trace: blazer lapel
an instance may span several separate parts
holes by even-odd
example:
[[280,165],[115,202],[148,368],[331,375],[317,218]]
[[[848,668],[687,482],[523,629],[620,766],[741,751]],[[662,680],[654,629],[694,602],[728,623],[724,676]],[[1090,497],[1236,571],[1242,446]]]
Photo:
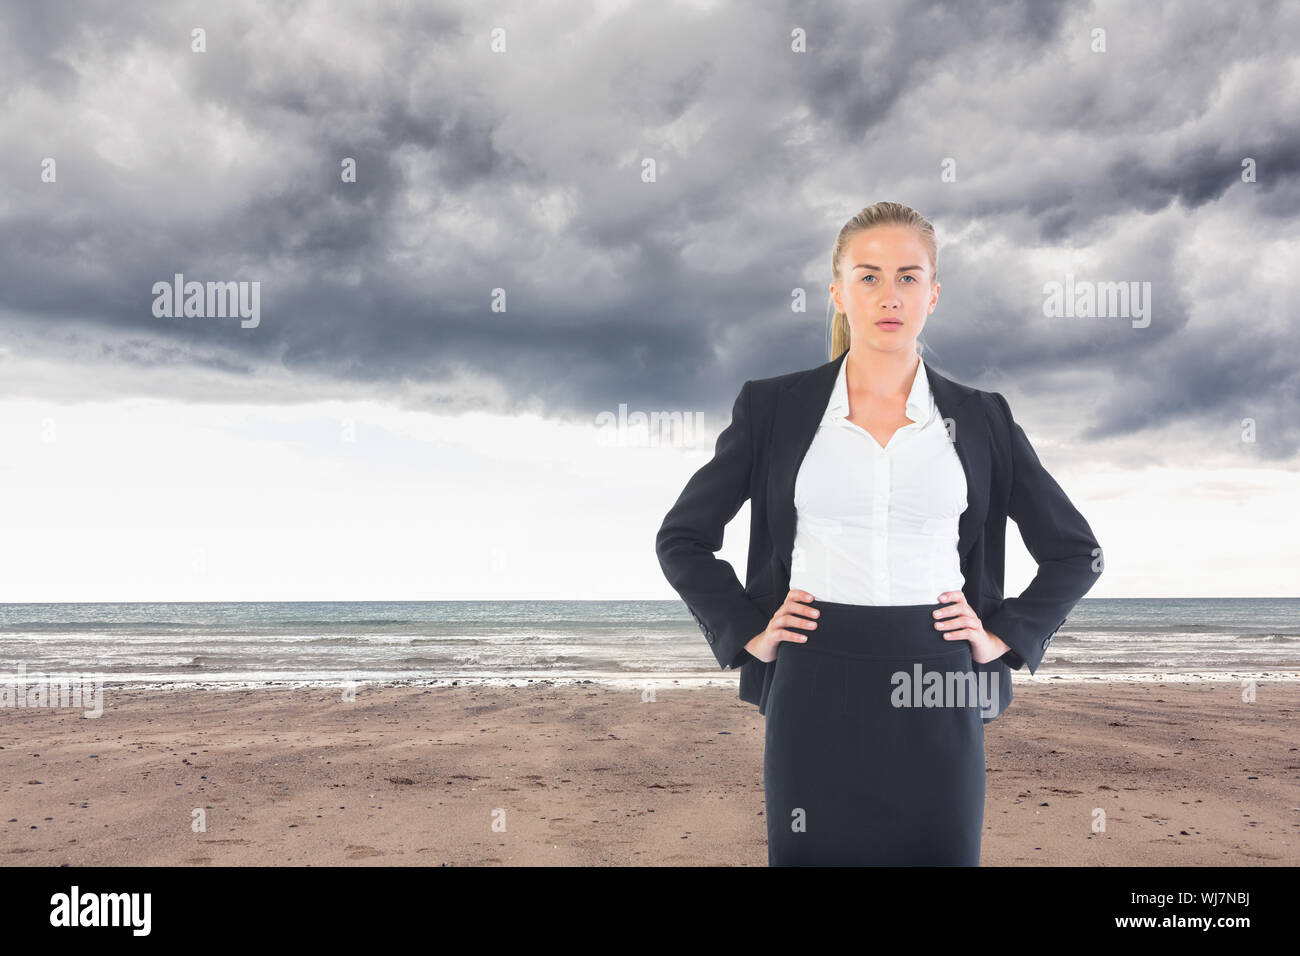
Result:
[[[771,438],[771,468],[767,491],[767,505],[774,546],[787,584],[790,575],[797,516],[793,499],[798,472],[823,417],[841,364],[846,360],[847,351],[838,358],[813,369],[790,384],[783,385],[778,396]],[[958,550],[962,570],[965,574],[970,552],[987,516],[991,465],[990,434],[980,403],[967,401],[976,391],[940,375],[923,361],[936,405],[945,422],[967,479],[967,506],[959,520]]]
[[958,554],[962,573],[966,574],[972,547],[982,532],[988,514],[991,468],[991,433],[980,401],[970,401],[976,390],[938,374],[927,363],[926,368],[935,402],[948,430],[966,475],[968,503],[959,520]]
[[795,532],[796,515],[794,492],[797,474],[824,414],[840,367],[847,357],[847,351],[838,358],[813,369],[790,384],[783,385],[778,395],[770,444],[771,457],[767,507],[775,549],[782,566],[782,575],[788,586]]

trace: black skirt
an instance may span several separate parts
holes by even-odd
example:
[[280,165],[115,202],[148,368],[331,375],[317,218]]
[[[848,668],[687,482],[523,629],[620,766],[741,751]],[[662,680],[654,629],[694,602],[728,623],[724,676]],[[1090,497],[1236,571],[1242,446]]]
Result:
[[764,778],[770,866],[904,866],[979,865],[985,791],[984,713],[997,689],[977,680],[968,641],[945,641],[932,614],[944,604],[893,606],[850,605],[817,600],[807,603],[821,611],[817,627],[806,631],[808,642],[780,642],[766,712]]

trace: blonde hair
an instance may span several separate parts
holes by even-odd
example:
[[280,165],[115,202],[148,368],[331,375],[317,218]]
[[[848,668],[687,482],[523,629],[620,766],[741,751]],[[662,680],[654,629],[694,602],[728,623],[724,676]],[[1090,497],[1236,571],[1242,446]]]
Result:
[[[832,277],[837,284],[841,282],[839,267],[848,242],[858,233],[877,226],[888,225],[902,225],[915,228],[930,257],[933,283],[937,281],[937,243],[934,227],[919,212],[904,204],[888,201],[881,201],[864,208],[844,224],[838,235],[832,251]],[[831,361],[848,350],[850,342],[850,327],[845,313],[835,310],[832,318],[829,348]],[[916,352],[922,353],[924,346],[918,339]]]

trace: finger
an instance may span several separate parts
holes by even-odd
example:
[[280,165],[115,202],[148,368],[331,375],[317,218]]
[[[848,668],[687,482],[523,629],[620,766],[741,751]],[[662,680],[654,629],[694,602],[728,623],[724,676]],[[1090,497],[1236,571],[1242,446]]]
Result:
[[816,622],[803,617],[788,613],[782,616],[781,627],[788,627],[796,623],[798,626],[811,629],[816,627]]
[[776,632],[781,640],[796,642],[806,642],[808,635],[785,630]]
[[791,591],[782,605],[781,610],[792,613],[796,612],[817,618],[821,614],[818,609],[808,607],[805,602],[813,600],[812,596],[802,591]]
[[976,630],[982,630],[982,624],[978,616],[972,611],[968,611],[958,616],[937,622],[940,626],[947,625],[944,629],[956,629],[964,627]]
[[970,614],[960,614],[943,619],[936,620],[935,625],[937,629],[947,630],[960,628],[969,624],[971,620]]
[[947,604],[934,612],[935,618],[942,618],[970,611],[969,606],[963,598],[953,603]]
[[794,602],[783,605],[782,612],[793,615],[797,614],[814,618],[819,617],[821,612],[817,609],[808,607],[807,605]]

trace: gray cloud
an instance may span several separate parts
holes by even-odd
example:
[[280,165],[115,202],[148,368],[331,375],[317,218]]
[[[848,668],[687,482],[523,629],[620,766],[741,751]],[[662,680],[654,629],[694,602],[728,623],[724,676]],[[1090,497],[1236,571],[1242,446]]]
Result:
[[[0,15],[3,92],[0,228],[0,339],[16,356],[67,355],[69,332],[106,343],[75,354],[87,366],[186,365],[239,378],[269,367],[301,374],[309,386],[436,382],[467,368],[560,415],[630,405],[727,410],[741,381],[822,363],[828,254],[838,226],[860,207],[883,197],[913,204],[939,227],[942,298],[925,336],[937,365],[972,386],[1071,391],[1073,414],[1059,431],[1098,440],[1184,425],[1189,434],[1228,431],[1246,415],[1261,420],[1260,455],[1289,457],[1300,443],[1290,267],[1300,198],[1297,70],[1295,5],[1123,4],[1085,8],[1066,3],[832,5],[663,11],[647,3],[594,14],[588,5],[426,10],[391,2],[346,9],[248,3],[214,5],[8,4]],[[1063,278],[1056,258],[1080,249],[1079,278],[1152,282],[1156,313],[1146,330],[1120,319],[1048,320],[1041,313],[1043,283]],[[261,281],[262,325],[249,331],[228,320],[154,318],[151,286],[179,271],[189,279]],[[58,160],[58,184],[39,183],[40,160]],[[208,53],[189,52],[189,30],[206,28]],[[342,157],[357,159],[358,183],[339,182]],[[790,313],[791,289],[807,289],[809,312]],[[809,53],[789,52],[792,29],[807,30]],[[1240,182],[1242,158],[1258,162],[1259,183]],[[510,311],[490,312],[490,291],[505,288]],[[642,158],[657,160],[658,182],[640,182]],[[508,53],[488,49],[495,27],[507,30]],[[939,182],[940,162],[955,159],[958,182]],[[1090,52],[1095,27],[1106,29],[1107,53]]]

